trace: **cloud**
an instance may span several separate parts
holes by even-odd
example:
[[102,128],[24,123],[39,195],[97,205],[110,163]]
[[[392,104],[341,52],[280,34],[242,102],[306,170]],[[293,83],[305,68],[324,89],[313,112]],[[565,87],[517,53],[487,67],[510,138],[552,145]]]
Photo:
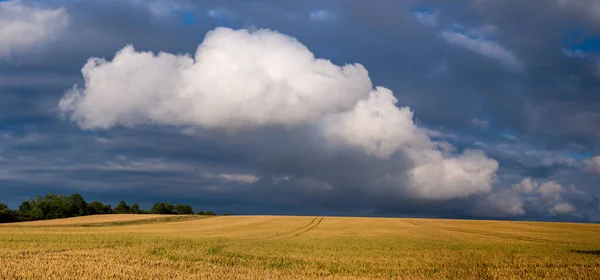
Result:
[[495,174],[499,166],[497,161],[486,156],[482,151],[476,150],[465,150],[463,154],[450,157],[446,157],[439,150],[425,150],[410,153],[418,165],[409,172],[410,178],[410,187],[413,193],[422,198],[431,199],[445,199],[464,198],[475,194],[490,192],[495,181]]
[[41,43],[55,39],[62,33],[69,23],[69,16],[64,8],[52,9],[39,8],[34,5],[30,6],[20,1],[0,1],[0,57],[10,56],[14,51],[28,50],[39,45]]
[[547,182],[541,183],[537,189],[537,193],[541,194],[541,198],[546,200],[553,201],[559,200],[561,199],[559,195],[564,192],[565,192],[565,189],[559,184],[553,181],[549,181]]
[[414,19],[421,24],[426,26],[435,27],[438,25],[438,17],[439,15],[437,11],[433,10],[420,10],[412,12]]
[[474,28],[470,28],[467,30],[467,34],[476,37],[483,37],[493,35],[496,33],[498,33],[499,29],[497,26],[493,25],[485,25]]
[[500,62],[509,68],[516,71],[520,71],[522,67],[522,63],[518,60],[514,54],[503,47],[494,42],[485,40],[484,39],[472,37],[460,32],[454,31],[443,31],[440,35],[444,40],[451,44],[462,47],[479,54],[498,61]]
[[583,19],[591,21],[594,24],[600,24],[600,4],[595,0],[554,0],[558,5],[559,9],[566,11],[573,12]]
[[171,1],[166,1],[162,0],[164,1],[155,1],[151,2],[148,6],[151,13],[157,17],[163,17],[168,16],[172,14],[177,11],[181,10],[182,8],[180,5]]
[[474,208],[473,214],[489,217],[509,217],[526,215],[527,209],[529,209],[540,212],[544,212],[553,216],[560,215],[566,215],[579,216],[577,208],[571,203],[566,200],[564,196],[586,196],[588,195],[571,184],[567,190],[558,183],[550,180],[543,182],[539,182],[528,177],[509,188],[502,188],[478,200]]
[[248,174],[220,174],[219,177],[225,180],[239,183],[252,184],[257,183],[260,178],[254,175]]
[[538,186],[537,182],[531,180],[531,178],[524,178],[522,181],[514,185],[513,184],[513,189],[518,192],[520,193],[529,194],[533,192]]
[[320,9],[322,10],[315,10],[310,12],[308,16],[310,20],[315,21],[332,21],[336,19],[335,15],[332,11],[328,10]]
[[571,50],[567,50],[563,49],[564,50],[561,50],[564,55],[571,58],[586,58],[587,56],[587,54],[583,51],[580,49]]
[[143,8],[147,10],[151,15],[157,18],[163,18],[171,16],[179,12],[189,10],[193,7],[184,1],[162,0],[127,0],[132,4]]
[[512,189],[515,193],[521,194],[525,197],[543,207],[553,215],[559,213],[576,212],[575,206],[571,206],[571,211],[563,211],[568,203],[564,201],[563,194],[571,193],[572,194],[579,195],[584,194],[571,184],[568,190],[563,187],[558,183],[554,181],[539,182],[530,178],[524,178],[522,181],[514,185]]
[[496,217],[494,218],[521,216],[526,214],[524,207],[524,201],[517,193],[509,189],[504,189],[497,192],[489,194],[477,202],[473,209],[475,209],[474,214],[487,217]]
[[596,156],[589,159],[584,162],[584,165],[588,171],[594,174],[599,175],[600,175],[600,156]]
[[[562,200],[561,194],[566,192],[565,188],[564,188],[558,183],[554,181],[547,181],[541,183],[528,177],[513,186],[513,190],[525,194],[533,194],[537,195],[542,199],[550,202]],[[573,187],[570,189],[577,189]]]
[[275,184],[279,184],[281,182],[286,181],[290,181],[290,180],[289,176],[272,176],[272,183]]
[[473,125],[481,128],[484,129],[488,128],[489,123],[488,121],[483,119],[474,118],[471,120],[471,124]]
[[213,8],[215,9],[210,9],[207,13],[209,17],[216,19],[235,19],[239,17],[239,15],[235,12],[231,10],[223,8]]
[[552,215],[561,215],[570,214],[575,212],[578,210],[572,204],[564,202],[562,202],[557,204],[549,210]]
[[[405,194],[417,199],[442,200],[462,198],[490,191],[498,168],[498,162],[485,156],[482,151],[468,150],[458,154],[448,143],[437,143],[429,138],[425,130],[416,126],[410,107],[396,107],[397,100],[389,89],[382,87],[373,88],[366,69],[359,64],[337,66],[326,60],[317,58],[303,45],[293,38],[270,30],[247,31],[218,28],[206,35],[195,56],[160,53],[138,52],[130,45],[117,53],[112,61],[92,57],[82,69],[86,85],[69,90],[59,103],[59,109],[82,128],[108,128],[119,125],[130,126],[147,123],[182,126],[192,125],[202,129],[237,131],[242,143],[244,134],[262,129],[282,127],[291,133],[295,129],[312,133],[298,133],[300,147],[293,146],[288,149],[311,149],[307,153],[319,158],[321,149],[356,155],[355,161],[347,166],[358,165],[364,160],[382,166],[381,170],[365,171],[360,188],[367,193],[370,186],[376,186],[388,194]],[[306,174],[309,179],[323,182],[324,190],[333,191],[344,185],[342,176],[335,179],[310,178],[310,174]],[[275,143],[262,149],[282,149],[288,145]],[[321,140],[313,145],[306,144],[311,134]],[[243,178],[229,175],[227,179],[234,180]],[[325,154],[321,160],[329,160]],[[248,181],[255,178],[243,177]]]
[[389,181],[396,185],[407,185],[410,194],[418,198],[433,199],[450,199],[460,197],[467,197],[476,193],[489,192],[495,179],[495,173],[499,166],[498,162],[485,156],[481,151],[471,150],[465,150],[463,154],[446,154],[439,150],[440,145],[430,140],[425,131],[419,128],[414,124],[412,111],[407,107],[399,108],[395,106],[397,100],[389,89],[379,87],[371,93],[368,99],[359,101],[353,110],[326,118],[321,126],[328,140],[335,143],[340,143],[362,149],[365,153],[381,158],[389,158],[399,151],[416,165],[406,174],[398,174],[390,176]]
[[407,106],[399,109],[395,106],[397,100],[389,89],[379,87],[371,93],[367,99],[360,100],[352,110],[326,118],[321,127],[330,141],[337,142],[360,148],[369,154],[384,158],[390,157],[401,147],[416,147],[432,145],[424,132],[417,128],[413,121],[413,113]]
[[59,108],[83,128],[107,128],[118,124],[128,126],[145,123],[176,125],[196,125],[202,127],[236,129],[267,125],[295,125],[318,119],[327,114],[347,110],[359,100],[368,96],[372,86],[366,70],[361,64],[350,64],[339,67],[324,59],[318,59],[303,45],[293,38],[270,30],[253,31],[218,28],[207,34],[203,43],[199,46],[195,56],[163,53],[138,52],[131,46],[127,46],[117,53],[112,61],[92,57],[82,70],[86,82],[84,88],[72,88],[60,102]]

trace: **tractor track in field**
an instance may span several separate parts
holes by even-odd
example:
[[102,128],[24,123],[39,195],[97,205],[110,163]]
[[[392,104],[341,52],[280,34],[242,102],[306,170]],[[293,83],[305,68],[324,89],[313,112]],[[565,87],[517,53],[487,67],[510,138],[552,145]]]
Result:
[[284,236],[290,234],[292,234],[303,229],[311,226],[319,217],[315,217],[309,223],[302,226],[293,230],[277,234],[274,235],[266,238],[267,239],[273,239]]
[[530,242],[555,243],[556,241],[544,239],[542,238],[535,238],[531,237],[519,236],[508,234],[497,233],[481,232],[474,231],[461,229],[451,228],[443,228],[444,230],[457,232],[477,235],[486,236],[505,239],[509,239]]
[[317,223],[303,231],[300,232],[290,237],[289,238],[289,239],[297,237],[312,230],[318,226],[322,222],[324,218],[322,216],[317,222]]
[[404,219],[405,222],[415,226],[421,226],[419,223],[413,220],[408,219]]

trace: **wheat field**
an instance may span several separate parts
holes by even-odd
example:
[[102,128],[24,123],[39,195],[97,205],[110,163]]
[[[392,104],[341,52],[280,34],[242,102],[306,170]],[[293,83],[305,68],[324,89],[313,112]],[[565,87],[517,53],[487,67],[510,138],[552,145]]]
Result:
[[[65,226],[88,225],[115,223],[125,223],[137,221],[161,219],[165,219],[178,216],[176,215],[169,215],[147,214],[143,215],[131,214],[118,214],[113,215],[97,215],[67,218],[63,219],[30,221],[28,222],[13,223],[9,226],[23,226],[27,227],[34,226]],[[4,226],[1,223],[0,226]]]
[[[170,220],[147,216],[121,215],[87,217],[25,224],[7,224],[0,226],[0,279],[311,279],[315,278],[338,279],[521,279],[525,278],[566,279],[597,279],[600,274],[600,225],[586,224],[424,219],[314,217],[258,216],[188,217],[183,220]],[[141,223],[114,223],[149,218],[154,220]]]

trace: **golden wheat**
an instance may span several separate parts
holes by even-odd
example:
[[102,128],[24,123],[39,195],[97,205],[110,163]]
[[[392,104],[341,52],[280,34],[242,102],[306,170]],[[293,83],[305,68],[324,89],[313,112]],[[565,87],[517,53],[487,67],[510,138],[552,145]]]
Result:
[[0,224],[0,226],[53,226],[76,225],[91,224],[102,223],[125,222],[149,219],[154,219],[177,216],[178,215],[158,215],[150,214],[146,215],[128,214],[113,214],[109,215],[94,215],[90,216],[76,217],[61,219],[49,220],[45,220],[25,222],[6,224]]
[[[170,222],[156,220],[152,223],[115,226],[70,227],[74,222],[50,221],[54,226],[36,224],[6,225],[0,228],[0,279],[227,279],[296,279],[319,278],[354,279],[518,279],[522,278],[597,279],[600,274],[600,225],[585,224],[415,219],[255,216],[229,216]],[[79,218],[75,224],[109,222],[127,217],[87,217]]]

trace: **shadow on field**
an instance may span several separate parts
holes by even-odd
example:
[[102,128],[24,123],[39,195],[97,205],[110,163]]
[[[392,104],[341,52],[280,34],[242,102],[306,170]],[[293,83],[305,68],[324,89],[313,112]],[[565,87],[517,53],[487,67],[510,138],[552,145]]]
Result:
[[600,256],[600,250],[573,250],[572,252],[583,254],[586,254]]

